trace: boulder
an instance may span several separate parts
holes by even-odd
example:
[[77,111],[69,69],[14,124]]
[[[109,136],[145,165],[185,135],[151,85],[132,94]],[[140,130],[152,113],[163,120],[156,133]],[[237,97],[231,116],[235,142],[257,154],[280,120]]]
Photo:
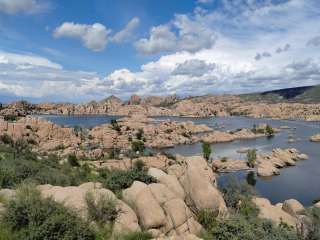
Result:
[[268,199],[262,198],[253,198],[253,202],[255,203],[259,210],[260,210],[259,215],[260,218],[269,220],[276,224],[281,224],[279,223],[283,222],[293,227],[297,227],[299,223],[297,219],[286,212],[281,208],[278,206],[272,205]]
[[117,203],[117,207],[119,211],[119,214],[116,219],[113,230],[115,234],[117,233],[129,231],[139,231],[140,227],[138,223],[138,219],[134,211],[126,204],[122,201],[116,198],[116,197],[110,190],[102,188],[99,183],[86,183],[76,187],[63,187],[48,185],[40,185],[37,187],[43,197],[52,197],[56,201],[62,203],[67,207],[77,210],[78,214],[83,217],[87,216],[86,194],[89,192],[93,194],[94,199],[99,199],[97,198],[103,195],[115,200]]
[[207,164],[204,158],[200,157],[191,157],[186,159],[186,167],[184,175],[179,179],[185,191],[186,195],[186,199],[188,204],[199,210],[206,209],[212,209],[222,214],[224,214],[227,210],[224,200],[221,194],[215,186],[215,178],[211,168]]
[[302,214],[305,209],[301,203],[294,199],[290,199],[283,202],[282,210],[288,213],[292,216],[296,216]]
[[320,142],[320,134],[315,134],[317,135],[314,135],[310,137],[310,141],[315,142]]

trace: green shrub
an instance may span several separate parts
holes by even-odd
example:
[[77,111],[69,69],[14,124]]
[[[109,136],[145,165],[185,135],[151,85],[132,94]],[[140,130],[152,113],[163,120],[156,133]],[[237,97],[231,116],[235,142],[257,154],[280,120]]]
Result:
[[3,218],[4,223],[8,225],[12,231],[17,232],[18,239],[31,240],[41,240],[45,239],[50,240],[70,239],[89,240],[93,240],[95,239],[94,235],[88,227],[88,224],[81,219],[72,211],[66,208],[61,204],[54,201],[50,198],[43,199],[38,191],[32,186],[23,185],[17,192],[16,197],[7,204],[7,210]]
[[136,160],[133,164],[133,168],[138,170],[139,171],[143,171],[146,165],[141,159]]
[[198,211],[196,215],[197,217],[198,222],[206,229],[209,229],[216,224],[216,220],[218,215],[218,213],[213,211],[214,210],[208,209],[204,209],[206,210],[202,210]]
[[307,214],[311,220],[311,221],[309,224],[308,229],[309,231],[307,236],[306,239],[311,240],[319,240],[320,238],[320,209],[315,207],[313,207],[308,210]]
[[136,137],[138,140],[142,140],[144,133],[143,129],[138,129],[137,134],[136,132]]
[[80,166],[76,156],[73,154],[69,154],[67,159],[69,164],[74,167],[78,167]]
[[136,231],[138,232],[134,232],[126,233],[122,234],[115,239],[117,240],[147,240],[152,239],[152,237],[151,233],[144,232],[140,232]]
[[212,225],[206,228],[207,232],[204,236],[204,239],[227,240],[255,240],[259,239],[266,240],[298,240],[299,238],[295,231],[273,225],[271,222],[265,220],[261,220],[257,218],[252,218],[248,219],[243,217],[239,215],[232,215],[228,219],[218,220]]
[[152,177],[148,175],[146,171],[143,170],[141,171],[135,168],[134,168],[130,170],[114,170],[105,175],[104,186],[108,189],[112,190],[113,192],[117,192],[123,189],[130,187],[134,181],[140,181],[145,183],[148,184],[156,182],[156,180]]
[[248,149],[247,156],[247,164],[250,168],[254,168],[257,158],[256,149],[250,149],[249,151]]
[[274,136],[275,132],[273,128],[269,125],[267,125],[265,131],[267,135],[267,136],[272,137],[270,136]]
[[18,117],[15,115],[5,115],[4,118],[5,122],[6,121],[14,122],[17,121]]
[[121,132],[121,128],[118,123],[116,119],[112,119],[111,122],[112,129],[118,131],[116,132]]
[[206,142],[204,142],[203,141],[202,146],[203,157],[208,161],[212,152],[212,150],[210,144]]
[[253,196],[257,195],[257,194],[254,188],[250,185],[244,181],[240,181],[236,178],[229,178],[224,186],[220,189],[222,192],[227,206],[232,208],[237,209],[238,207],[239,202],[245,198],[250,198]]
[[138,141],[132,141],[131,143],[131,147],[134,152],[136,152],[143,153],[144,152],[145,148],[144,142],[140,140],[136,140]]
[[93,192],[88,192],[86,195],[85,199],[88,207],[88,211],[89,219],[93,221],[95,221],[101,224],[112,223],[115,221],[119,213],[119,211],[117,208],[117,200],[114,198],[110,196],[104,194],[100,194],[96,197]]
[[4,224],[0,222],[0,240],[19,240],[11,230],[9,227]]
[[5,144],[13,145],[14,141],[13,140],[8,134],[4,133],[4,134],[0,136],[0,141],[1,141]]

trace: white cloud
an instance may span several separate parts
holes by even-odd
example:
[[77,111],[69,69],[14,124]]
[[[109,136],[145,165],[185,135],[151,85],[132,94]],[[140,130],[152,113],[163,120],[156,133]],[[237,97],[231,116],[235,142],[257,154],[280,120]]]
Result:
[[176,47],[176,42],[177,40],[175,34],[171,31],[169,26],[167,25],[160,25],[156,27],[152,27],[150,31],[150,35],[149,39],[144,38],[137,41],[135,45],[138,51],[143,54],[156,54],[165,51],[173,51]]
[[0,12],[3,12],[7,14],[16,14],[22,12],[22,13],[33,14],[37,13],[42,12],[48,9],[49,5],[48,2],[44,1],[36,0],[0,0]]
[[139,18],[135,17],[136,18],[131,19],[125,27],[125,28],[118,32],[112,37],[112,41],[117,42],[117,43],[130,40],[133,34],[133,31],[139,26],[140,22]]
[[55,38],[59,38],[63,37],[70,38],[80,39],[85,47],[94,51],[102,51],[105,47],[108,41],[108,34],[112,31],[108,29],[103,25],[99,23],[95,23],[91,25],[83,24],[78,24],[71,22],[65,22],[60,26],[55,29],[53,34]]
[[317,47],[320,46],[320,36],[315,36],[317,37],[314,37],[307,42],[307,46]]
[[207,26],[205,22],[200,20],[196,18],[190,18],[189,16],[182,14],[177,14],[171,22],[165,25],[161,25],[151,28],[150,33],[149,39],[144,38],[139,40],[135,45],[139,53],[150,55],[153,54],[158,54],[162,52],[183,51],[194,52],[198,51],[202,49],[210,49],[215,43],[217,36],[213,30]]
[[206,4],[213,3],[213,0],[197,0],[197,3],[202,4]]

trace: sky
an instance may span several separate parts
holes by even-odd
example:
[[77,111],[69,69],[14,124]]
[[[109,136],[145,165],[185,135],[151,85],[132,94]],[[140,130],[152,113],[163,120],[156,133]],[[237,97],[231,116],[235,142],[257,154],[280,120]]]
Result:
[[93,100],[100,100],[112,94],[126,100],[135,93],[142,96],[175,94],[182,97],[194,95],[217,94],[233,94],[264,91],[276,89],[320,84],[320,1],[316,0],[116,0],[0,0],[0,102],[6,102],[23,99],[35,102],[85,102]]

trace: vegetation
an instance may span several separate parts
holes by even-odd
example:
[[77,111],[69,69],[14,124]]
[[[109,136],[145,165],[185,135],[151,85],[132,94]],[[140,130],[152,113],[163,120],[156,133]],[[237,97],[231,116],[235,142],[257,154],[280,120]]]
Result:
[[89,220],[97,222],[101,224],[112,223],[115,221],[119,213],[119,211],[117,208],[117,200],[111,196],[103,194],[99,194],[99,196],[95,196],[93,192],[88,192],[86,195],[86,201],[88,208],[88,210]]
[[129,233],[126,233],[121,235],[116,238],[116,240],[147,240],[152,239],[152,237],[151,233],[143,232],[133,232]]
[[306,239],[311,240],[319,240],[320,238],[320,209],[313,207],[315,208],[311,208],[308,212],[308,216],[309,216],[311,220],[308,227],[309,231],[307,235]]
[[55,155],[51,155],[45,156],[32,152],[26,143],[22,141],[12,142],[9,144],[0,144],[0,187],[5,188],[12,188],[24,182],[32,182],[36,184],[48,184],[64,186],[71,185],[76,185],[96,179],[96,175],[92,174],[90,169],[87,165],[75,167],[74,157],[68,158],[68,163],[61,164],[59,158]]
[[270,240],[298,240],[299,238],[295,231],[284,225],[277,226],[273,225],[270,221],[262,220],[257,217],[259,212],[255,205],[251,201],[252,197],[256,194],[251,186],[244,182],[240,182],[237,180],[232,178],[221,190],[223,192],[224,198],[229,209],[229,216],[226,218],[217,218],[217,213],[209,210],[204,210],[197,213],[198,221],[201,223],[205,230],[202,234],[202,239],[233,240],[253,240],[257,239]]
[[204,142],[202,143],[202,147],[203,157],[208,161],[210,158],[210,154],[211,156],[212,150],[210,144],[206,142]]
[[270,136],[274,136],[275,132],[273,128],[269,125],[267,125],[265,130],[267,135],[267,136],[272,137]]
[[142,169],[138,166],[134,166],[132,169],[128,170],[113,170],[112,172],[108,172],[103,176],[105,177],[103,181],[104,185],[106,188],[111,190],[116,193],[123,189],[130,187],[134,181],[140,181],[145,183],[148,184],[156,182],[154,178],[147,174],[146,168],[142,168]]
[[79,167],[80,165],[77,159],[77,158],[74,154],[70,154],[72,155],[69,155],[67,159],[69,164],[74,167]]
[[136,134],[136,138],[139,140],[143,140],[143,137],[144,133],[143,129],[138,129],[137,133]]
[[17,196],[6,205],[7,209],[3,217],[3,224],[7,225],[9,230],[15,233],[16,237],[12,239],[37,240],[41,240],[46,239],[51,240],[68,239],[91,240],[95,239],[94,233],[89,229],[88,224],[81,219],[72,211],[64,207],[63,205],[56,202],[50,198],[43,199],[35,188],[31,186],[23,185],[17,192]]
[[121,128],[118,123],[116,119],[112,119],[111,122],[112,129],[118,131],[116,132],[121,132]]
[[134,152],[136,152],[143,153],[144,152],[145,148],[144,142],[140,140],[136,140],[138,141],[132,141],[131,143],[131,147]]
[[247,164],[250,168],[254,168],[257,158],[256,149],[250,149],[249,151],[248,149],[247,156]]

